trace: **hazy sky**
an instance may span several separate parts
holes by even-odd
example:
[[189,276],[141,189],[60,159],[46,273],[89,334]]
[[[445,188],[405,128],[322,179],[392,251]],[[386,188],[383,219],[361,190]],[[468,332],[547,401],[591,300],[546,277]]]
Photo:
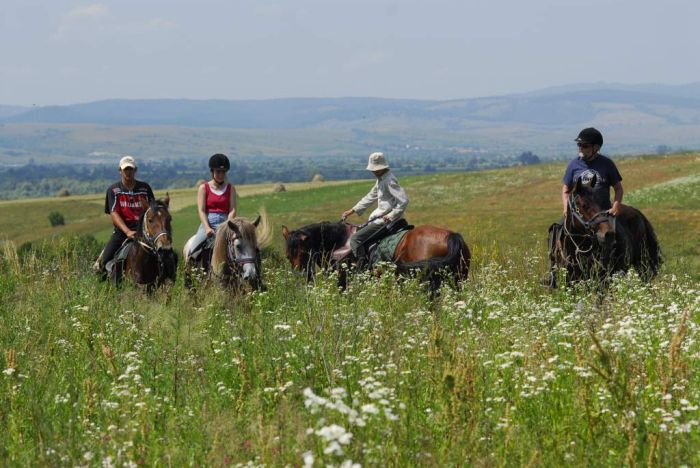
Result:
[[526,91],[554,85],[602,81],[630,83],[686,83],[700,80],[700,0],[430,0],[351,0],[226,1],[128,0],[91,2],[62,0],[0,0],[0,104],[33,105],[76,103],[109,98],[193,98],[252,99],[299,96],[318,97],[359,96],[441,99],[482,96]]

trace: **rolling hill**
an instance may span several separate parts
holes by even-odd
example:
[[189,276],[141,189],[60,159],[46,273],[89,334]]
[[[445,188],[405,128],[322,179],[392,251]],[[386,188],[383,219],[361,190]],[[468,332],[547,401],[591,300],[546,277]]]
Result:
[[625,85],[601,83],[550,88],[529,93],[469,99],[442,101],[366,98],[299,98],[237,101],[168,99],[150,100],[110,100],[63,106],[50,106],[0,111],[0,164],[21,164],[32,158],[42,161],[73,162],[100,154],[134,152],[145,158],[159,159],[168,156],[190,158],[213,146],[225,148],[238,155],[287,156],[324,156],[345,157],[365,152],[370,148],[400,151],[410,148],[416,151],[480,152],[489,157],[529,150],[545,158],[560,158],[571,152],[571,141],[581,127],[592,125],[601,128],[606,136],[606,151],[617,155],[653,151],[660,145],[676,150],[700,147],[700,83],[674,86],[656,85]]

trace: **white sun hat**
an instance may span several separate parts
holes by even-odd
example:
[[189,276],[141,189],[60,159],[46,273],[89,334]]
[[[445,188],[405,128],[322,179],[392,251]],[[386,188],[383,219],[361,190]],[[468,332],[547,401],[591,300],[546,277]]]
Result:
[[119,163],[119,168],[122,170],[126,168],[127,167],[131,167],[135,169],[137,168],[136,162],[134,158],[130,155],[126,155],[121,158],[121,159]]
[[367,168],[367,170],[372,171],[376,171],[390,168],[383,153],[381,152],[375,152],[371,154],[370,153]]

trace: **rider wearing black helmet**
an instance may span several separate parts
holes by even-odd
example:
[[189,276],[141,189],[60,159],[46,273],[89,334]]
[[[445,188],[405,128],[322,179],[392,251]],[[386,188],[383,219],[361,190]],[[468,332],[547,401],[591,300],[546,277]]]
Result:
[[[600,207],[606,210],[610,215],[617,216],[621,213],[623,193],[622,178],[614,162],[609,158],[599,153],[603,143],[603,137],[600,131],[590,126],[580,131],[575,141],[578,147],[578,156],[569,162],[564,175],[561,196],[563,208],[563,219],[551,226],[549,232],[550,262],[555,241],[560,234],[563,223],[568,213],[568,202],[570,193],[579,179],[585,184],[589,184],[595,176],[596,184],[593,188],[593,194]],[[554,266],[550,264],[550,272],[542,283],[552,287],[556,287],[554,271]],[[612,205],[610,199],[610,190],[612,186],[614,193],[614,200]]]
[[235,187],[227,181],[227,173],[230,169],[230,161],[226,155],[218,153],[209,157],[209,163],[212,179],[199,185],[197,198],[198,212],[201,223],[197,232],[187,243],[185,249],[186,257],[195,250],[209,237],[213,237],[218,226],[228,219],[235,219],[237,211],[237,198]]
[[[573,188],[579,178],[585,184],[592,180],[593,176],[596,176],[596,184],[594,188],[594,195],[600,206],[614,216],[619,214],[623,195],[622,178],[614,162],[609,158],[598,153],[603,145],[603,135],[596,129],[591,127],[583,129],[575,140],[579,150],[578,157],[572,160],[567,167],[563,180],[562,199],[565,216],[567,210],[569,193]],[[615,192],[614,203],[610,203],[610,190],[611,186]]]

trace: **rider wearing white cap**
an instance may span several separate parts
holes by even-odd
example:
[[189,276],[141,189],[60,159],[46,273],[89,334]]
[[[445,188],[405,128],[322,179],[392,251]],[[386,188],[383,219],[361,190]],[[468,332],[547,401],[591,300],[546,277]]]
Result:
[[137,171],[137,165],[135,159],[131,156],[127,155],[122,157],[119,163],[120,180],[112,185],[107,189],[105,201],[105,213],[110,215],[114,228],[112,235],[98,261],[99,270],[104,276],[106,272],[104,267],[114,256],[126,239],[134,237],[143,208],[143,202],[149,203],[155,199],[153,192],[149,184],[135,179],[135,175]]
[[378,206],[371,214],[367,225],[355,233],[350,240],[352,250],[360,264],[364,264],[366,255],[365,249],[363,244],[387,224],[403,217],[404,213],[409,201],[407,194],[400,185],[398,180],[390,171],[389,165],[383,153],[375,152],[369,155],[367,170],[371,171],[377,179],[372,189],[352,208],[343,212],[341,216],[344,219],[353,214],[361,215],[365,210],[375,202],[378,202]]

